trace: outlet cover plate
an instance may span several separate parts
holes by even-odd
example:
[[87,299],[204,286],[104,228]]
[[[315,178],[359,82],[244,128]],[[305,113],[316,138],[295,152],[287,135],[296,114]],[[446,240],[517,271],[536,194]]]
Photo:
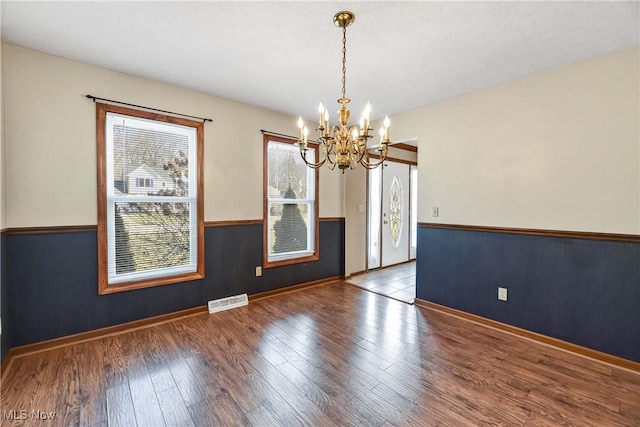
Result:
[[498,299],[502,301],[507,301],[507,288],[499,287],[498,288]]

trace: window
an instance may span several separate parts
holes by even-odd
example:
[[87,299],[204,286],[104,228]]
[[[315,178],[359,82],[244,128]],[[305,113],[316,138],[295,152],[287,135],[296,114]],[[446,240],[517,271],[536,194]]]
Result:
[[[303,161],[294,140],[270,135],[264,135],[264,223],[263,227],[264,255],[263,263],[265,268],[307,261],[317,260],[319,255],[318,232],[318,170],[310,168]],[[318,149],[316,145],[310,145],[308,156],[310,162],[318,158]]]
[[417,186],[418,180],[418,170],[416,165],[410,165],[410,213],[410,227],[411,231],[410,246],[410,259],[416,259],[417,243],[417,202],[418,190]]
[[368,171],[368,191],[369,189],[368,214],[369,246],[368,253],[368,263],[367,268],[370,269],[381,267],[381,225],[382,203],[381,197],[382,187],[382,166]]
[[153,187],[153,179],[147,178],[136,178],[136,186],[139,187]]
[[98,251],[99,293],[103,294],[204,278],[203,172],[202,167],[204,123],[116,106],[97,103],[98,200]]

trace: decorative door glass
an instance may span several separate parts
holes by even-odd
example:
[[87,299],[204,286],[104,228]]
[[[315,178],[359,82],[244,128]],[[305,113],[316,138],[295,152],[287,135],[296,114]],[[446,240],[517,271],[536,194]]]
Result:
[[398,247],[400,241],[402,228],[403,208],[403,193],[401,183],[398,177],[394,176],[390,189],[389,212],[389,222],[390,232],[394,247]]

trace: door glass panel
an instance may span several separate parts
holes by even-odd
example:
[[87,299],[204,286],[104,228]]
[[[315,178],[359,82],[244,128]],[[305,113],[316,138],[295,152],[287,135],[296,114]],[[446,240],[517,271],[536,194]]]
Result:
[[389,207],[389,223],[390,231],[394,247],[396,247],[400,244],[402,228],[403,208],[403,195],[402,186],[400,180],[397,176],[394,176],[390,190]]
[[410,246],[410,259],[414,259],[416,257],[417,237],[417,190],[417,186],[418,170],[416,166],[411,166],[410,175],[410,227],[411,231]]
[[368,260],[368,268],[371,269],[380,267],[380,253],[381,249],[380,245],[381,203],[381,173],[382,167],[369,170],[369,222],[369,237]]

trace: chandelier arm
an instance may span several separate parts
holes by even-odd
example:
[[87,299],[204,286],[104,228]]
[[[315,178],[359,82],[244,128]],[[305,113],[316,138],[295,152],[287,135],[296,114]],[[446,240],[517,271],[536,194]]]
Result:
[[331,138],[332,142],[328,154],[328,160],[332,166],[332,170],[335,166],[338,162],[336,158],[339,151],[340,131],[340,127],[334,124],[331,129]]
[[336,144],[335,139],[332,135],[332,137],[324,138],[324,161],[328,162],[329,167],[332,171],[335,166],[335,154],[334,152]]
[[305,157],[302,157],[303,160],[308,167],[315,169],[317,169],[324,165],[325,161],[326,160],[321,161],[317,163],[312,163],[308,161],[307,161]]
[[327,159],[326,152],[321,161],[315,163],[311,162],[309,162],[306,158],[306,153],[305,149],[302,148],[302,145],[300,145],[300,152],[302,159],[308,167],[310,167],[316,169],[322,166],[326,161]]
[[388,153],[387,149],[383,149],[383,151],[381,152],[379,160],[376,162],[371,162],[367,160],[368,156],[364,157],[364,156],[360,159],[359,163],[368,169],[374,169],[381,165],[386,159]]
[[333,125],[331,129],[331,134],[334,141],[338,139],[340,133],[341,127],[337,125]]
[[[348,151],[349,163],[349,167],[352,171],[354,169],[356,164],[359,162],[361,149],[360,144],[360,135],[356,138],[350,140],[350,148]],[[353,125],[348,127],[348,134],[353,136],[354,129],[357,133],[358,129],[357,125]]]
[[351,152],[353,153],[350,153],[349,168],[353,171],[358,163],[358,160],[355,153]]
[[331,151],[327,153],[326,159],[331,167],[331,169],[333,169],[337,163],[335,159],[335,153],[333,150],[333,146],[331,150]]
[[325,149],[327,157],[331,162],[329,154],[334,154],[335,156],[334,150],[335,152],[336,143],[336,139],[332,136],[327,139],[325,139]]
[[367,139],[371,136],[367,136],[366,138],[361,136],[358,140],[357,144],[358,146],[359,151],[359,155],[357,161],[358,162],[360,162],[364,157],[366,153],[366,149]]
[[381,160],[375,163],[373,163],[367,162],[363,157],[359,163],[364,167],[367,169],[372,170],[370,169],[375,169],[381,165],[381,164],[385,161],[381,159]]

